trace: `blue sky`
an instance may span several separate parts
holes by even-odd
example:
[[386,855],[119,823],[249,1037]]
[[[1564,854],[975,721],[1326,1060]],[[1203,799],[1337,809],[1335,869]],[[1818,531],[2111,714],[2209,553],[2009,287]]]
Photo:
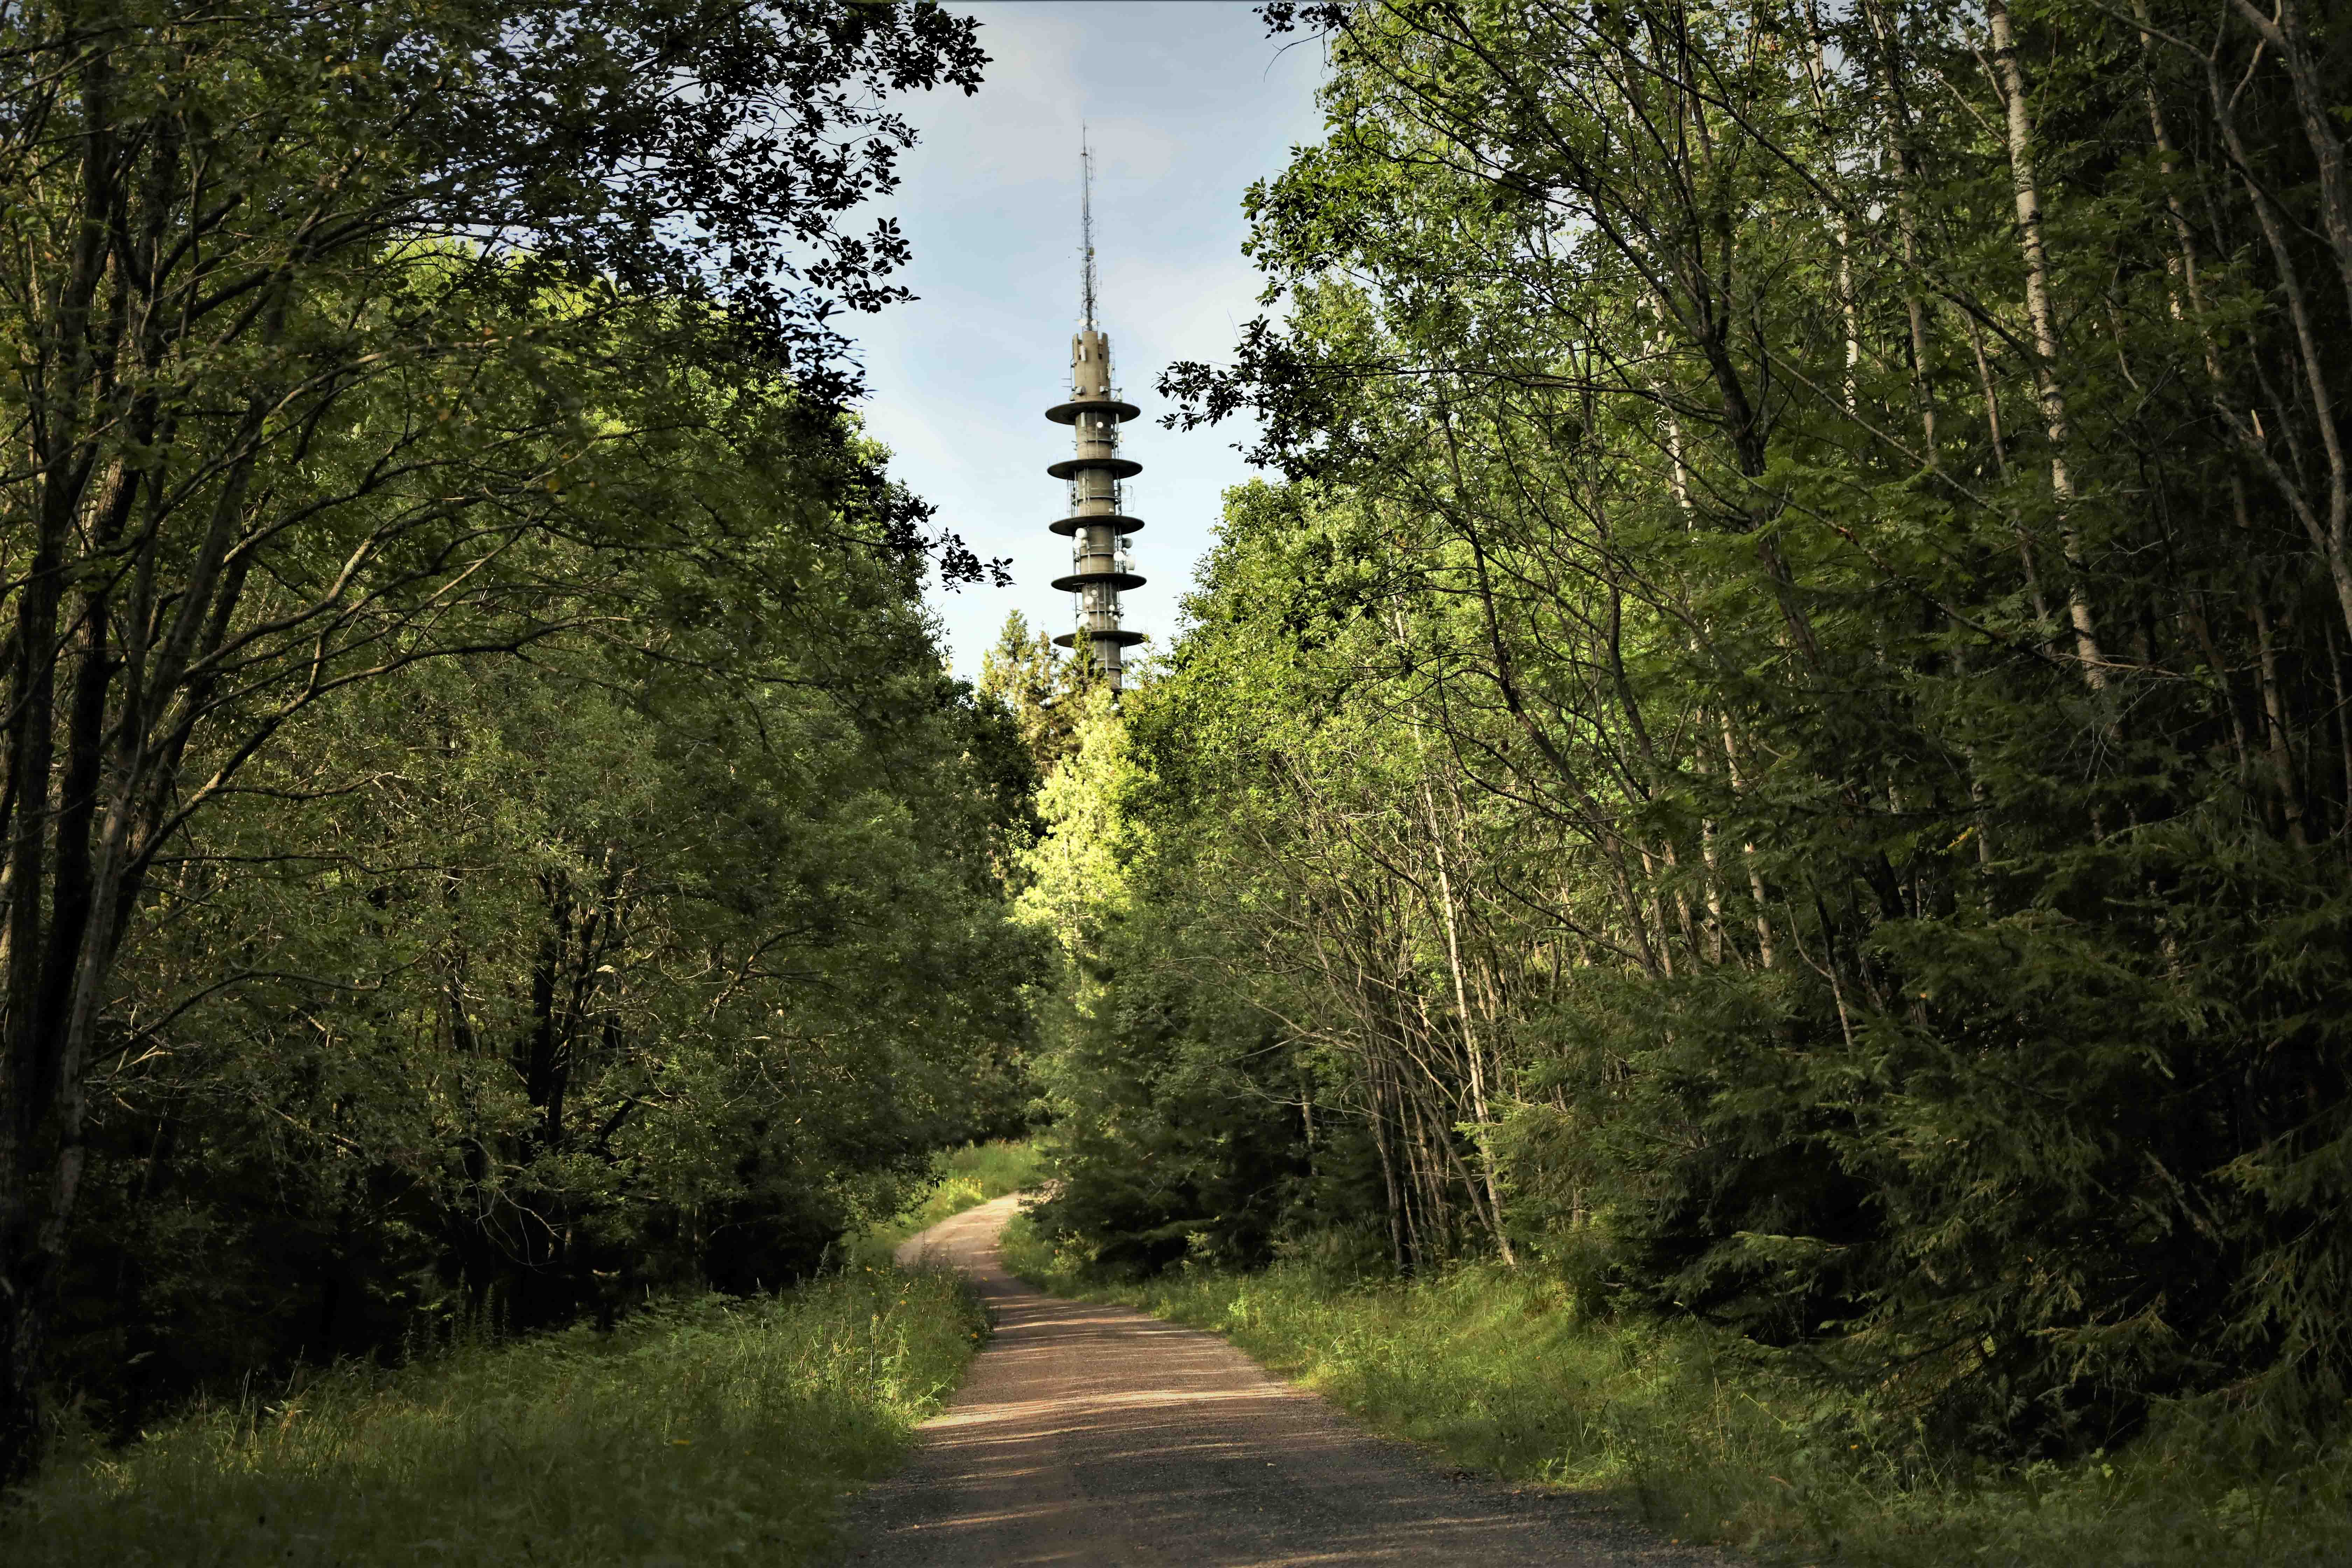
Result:
[[1126,427],[1124,450],[1145,467],[1128,485],[1128,510],[1149,524],[1132,542],[1147,585],[1124,596],[1127,622],[1163,647],[1176,625],[1176,602],[1210,542],[1223,489],[1249,477],[1228,428],[1179,435],[1157,426],[1167,406],[1151,390],[1163,366],[1179,359],[1226,360],[1240,326],[1257,313],[1258,278],[1243,254],[1242,195],[1253,180],[1279,172],[1294,144],[1320,139],[1313,98],[1323,67],[1317,45],[1279,49],[1244,0],[1006,0],[967,5],[993,59],[980,94],[919,94],[906,106],[923,141],[905,160],[903,186],[889,204],[914,247],[904,280],[921,299],[850,323],[874,390],[863,410],[870,431],[894,451],[893,469],[984,557],[1010,557],[1014,586],[932,593],[955,670],[970,678],[1012,609],[1057,632],[1068,629],[1069,600],[1045,584],[1068,569],[1068,543],[1045,528],[1063,512],[1063,489],[1043,468],[1069,452],[1069,431],[1041,417],[1062,395],[1078,309],[1078,133],[1083,118],[1097,156],[1095,203],[1102,323],[1111,335],[1116,377],[1145,415]]

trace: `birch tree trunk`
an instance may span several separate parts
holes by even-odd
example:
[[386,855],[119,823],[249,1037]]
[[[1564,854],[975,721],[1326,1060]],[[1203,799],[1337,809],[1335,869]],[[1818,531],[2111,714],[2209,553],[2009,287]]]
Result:
[[2048,260],[2042,235],[2042,200],[2033,161],[2034,151],[2027,90],[2008,13],[2002,0],[1986,0],[1997,82],[2003,99],[2020,246],[2025,270],[2025,298],[2035,349],[2034,379],[2050,447],[2050,484],[2063,551],[2069,568],[2066,598],[2077,658],[2085,682],[2095,693],[2108,686],[2107,668],[2084,582],[2085,563],[2075,528],[2076,494],[2068,459],[2069,434],[2067,404],[2057,373],[2061,347],[2052,303]]

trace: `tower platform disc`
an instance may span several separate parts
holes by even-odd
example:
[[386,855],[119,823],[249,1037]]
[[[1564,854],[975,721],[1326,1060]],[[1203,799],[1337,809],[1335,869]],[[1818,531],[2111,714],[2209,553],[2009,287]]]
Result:
[[1111,413],[1121,423],[1139,417],[1140,410],[1134,405],[1114,399],[1080,399],[1057,405],[1048,409],[1045,416],[1051,421],[1065,425],[1073,425],[1079,416],[1086,413]]
[[1048,475],[1058,479],[1068,479],[1081,470],[1108,470],[1116,479],[1130,478],[1141,472],[1142,465],[1134,459],[1116,457],[1076,457],[1052,463],[1047,469]]
[[1066,536],[1074,536],[1085,526],[1107,524],[1112,525],[1119,537],[1142,530],[1145,525],[1142,520],[1120,513],[1077,514],[1057,520],[1048,525],[1052,531]]
[[1088,584],[1108,584],[1118,591],[1124,592],[1141,586],[1147,581],[1146,577],[1129,572],[1111,571],[1108,572],[1084,572],[1066,575],[1054,580],[1050,586],[1057,592],[1073,592]]

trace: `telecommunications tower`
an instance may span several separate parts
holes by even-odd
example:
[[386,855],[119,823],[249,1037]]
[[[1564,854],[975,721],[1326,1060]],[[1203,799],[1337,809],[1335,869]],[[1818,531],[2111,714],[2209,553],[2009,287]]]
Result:
[[1054,641],[1088,656],[1117,693],[1122,687],[1122,649],[1144,640],[1143,634],[1122,628],[1118,594],[1141,585],[1146,579],[1132,573],[1125,539],[1145,525],[1123,511],[1122,481],[1140,472],[1141,464],[1118,455],[1118,426],[1139,416],[1139,408],[1119,399],[1111,380],[1109,341],[1097,325],[1097,280],[1091,216],[1091,155],[1082,134],[1082,327],[1073,341],[1069,399],[1046,411],[1049,420],[1074,427],[1075,456],[1049,465],[1048,474],[1068,483],[1067,515],[1050,524],[1052,531],[1073,540],[1073,570],[1052,586],[1076,595],[1076,626]]

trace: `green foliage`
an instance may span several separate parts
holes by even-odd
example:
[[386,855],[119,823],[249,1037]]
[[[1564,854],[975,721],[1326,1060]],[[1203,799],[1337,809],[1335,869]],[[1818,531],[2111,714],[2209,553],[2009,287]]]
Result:
[[2316,1564],[2338,1561],[2352,1545],[2352,1459],[2339,1444],[2279,1456],[2246,1420],[2213,1405],[2168,1412],[2154,1431],[2118,1451],[2013,1469],[1949,1458],[1927,1464],[1864,1402],[1829,1394],[1732,1337],[1686,1321],[1668,1324],[1593,1315],[1584,1292],[1555,1275],[1472,1263],[1413,1283],[1368,1281],[1332,1265],[1333,1247],[1311,1241],[1269,1269],[1246,1275],[1187,1267],[1138,1285],[1115,1285],[1017,1220],[1003,1248],[1014,1272],[1061,1292],[1118,1302],[1225,1335],[1272,1370],[1302,1382],[1381,1430],[1432,1446],[1451,1459],[1507,1478],[1591,1490],[1638,1511],[1677,1538],[1719,1541],[1778,1563],[1834,1559],[1859,1568],[1916,1568],[1976,1562],[2047,1568],[2093,1562],[2144,1568]]
[[1165,665],[1126,700],[1116,777],[1077,761],[1037,862],[1072,868],[1027,889],[1075,955],[1044,1073],[1066,1112],[1044,1226],[1076,1255],[1144,1270],[1315,1245],[1412,1277],[1476,1257],[1570,1273],[1611,1310],[1727,1329],[1931,1464],[2108,1451],[2181,1402],[2227,1398],[2282,1456],[2341,1428],[2352,1351],[2334,1300],[2352,1272],[2343,1182],[2352,1139],[2352,567],[2332,523],[2352,496],[2328,409],[2352,334],[2352,190],[2341,179],[2341,5],[2210,16],[2178,7],[1631,5],[1381,3],[1269,10],[1324,32],[1328,137],[1251,195],[1252,249],[1285,316],[1249,328],[1230,367],[1176,366],[1162,383],[1196,423],[1249,411],[1278,480],[1236,489]]
[[1041,1171],[1037,1150],[1030,1140],[999,1140],[971,1143],[935,1154],[932,1168],[935,1184],[918,1202],[866,1233],[866,1239],[883,1250],[946,1219],[996,1198],[1027,1191],[1035,1185]]
[[160,861],[156,893],[126,947],[118,1037],[92,1129],[100,1158],[85,1191],[59,1330],[58,1371],[101,1419],[129,1427],[192,1387],[230,1385],[255,1368],[389,1352],[411,1335],[487,1314],[517,1328],[614,1312],[648,1289],[774,1288],[807,1274],[843,1234],[895,1213],[927,1178],[934,1148],[1019,1123],[1028,1098],[1021,992],[1039,948],[1010,922],[992,850],[1027,807],[993,775],[1019,759],[1002,724],[941,675],[907,563],[835,541],[837,453],[757,435],[791,418],[791,404],[717,393],[688,375],[667,389],[660,440],[582,463],[580,488],[686,533],[689,546],[638,563],[614,585],[621,619],[537,638],[529,662],[488,656],[429,661],[313,701]]
[[1025,1191],[1036,1183],[1038,1169],[1034,1143],[1026,1140],[1002,1140],[973,1143],[942,1152],[934,1163],[946,1183],[964,1184],[974,1195],[974,1205]]
[[1085,659],[1058,658],[1049,632],[1030,632],[1025,617],[1016,610],[1009,616],[996,644],[983,653],[982,672],[975,689],[981,698],[1003,704],[1035,766],[1034,780],[1041,782],[1076,750],[1077,728],[1096,682],[1093,665]]
[[391,1376],[352,1363],[295,1374],[275,1394],[196,1409],[119,1450],[93,1441],[62,1452],[0,1523],[0,1552],[23,1568],[121,1565],[480,1563],[814,1561],[835,1543],[833,1516],[841,1493],[886,1471],[958,1378],[987,1327],[970,1289],[946,1273],[879,1268],[830,1275],[782,1296],[747,1301],[711,1297],[648,1309],[610,1336],[583,1328],[516,1342],[481,1342],[432,1355]]
[[850,226],[914,137],[893,95],[979,80],[974,24],[929,5],[625,0],[578,7],[133,1],[0,11],[0,166],[7,185],[0,416],[24,456],[0,482],[5,659],[0,776],[0,1480],[26,1475],[63,1409],[127,1435],[192,1394],[347,1356],[391,1358],[456,1324],[544,1327],[683,1289],[751,1293],[805,1277],[847,1231],[902,1208],[940,1146],[1018,1129],[1030,1097],[1020,993],[1044,951],[1006,919],[1006,847],[1024,837],[1033,769],[1007,714],[943,675],[923,587],[986,574],[889,476],[843,401],[859,387],[830,317],[903,299],[895,226]]
[[1128,726],[1107,689],[1096,689],[1076,728],[1075,752],[1051,775],[1039,797],[1046,834],[1024,860],[1028,878],[1017,908],[1026,922],[1053,935],[1060,955],[1059,984],[1041,989],[1037,1004],[1045,1042],[1037,1076],[1053,1119],[1039,1141],[1054,1186],[1038,1209],[1042,1226],[1093,1239],[1104,1259],[1148,1270],[1197,1247],[1239,1261],[1263,1257],[1286,1195],[1267,1175],[1267,1157],[1282,1162],[1285,1119],[1279,1107],[1257,1101],[1228,1059],[1266,1026],[1255,1009],[1213,994],[1183,964],[1197,958],[1196,933],[1169,923],[1189,913],[1149,888],[1160,842],[1146,800],[1154,783],[1137,764]]

